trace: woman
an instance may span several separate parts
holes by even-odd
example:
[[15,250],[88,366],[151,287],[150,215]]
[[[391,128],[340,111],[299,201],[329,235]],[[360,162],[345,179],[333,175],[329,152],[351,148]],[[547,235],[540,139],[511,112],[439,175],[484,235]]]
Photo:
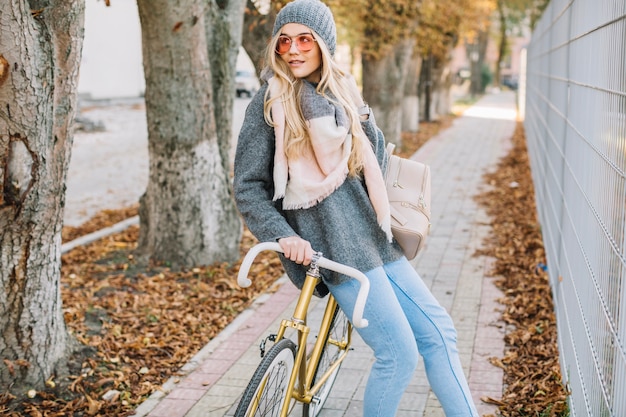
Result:
[[[336,30],[331,10],[318,0],[295,0],[284,7],[277,16],[266,60],[268,64],[263,77],[265,82],[248,107],[236,150],[234,190],[238,208],[252,233],[261,241],[277,241],[284,252],[281,260],[290,278],[300,289],[314,250],[322,252],[326,258],[363,270],[370,281],[370,293],[364,312],[370,326],[358,330],[361,337],[374,351],[376,359],[369,377],[364,398],[364,417],[394,416],[404,391],[411,379],[418,360],[418,351],[423,356],[430,384],[448,416],[477,416],[461,366],[456,345],[456,332],[450,317],[432,295],[391,236],[389,211],[382,173],[386,162],[384,139],[368,106],[364,103],[353,78],[339,69],[333,59],[336,46]],[[358,281],[323,270],[323,282],[318,289],[319,296],[331,292],[344,311],[351,312],[359,289]]]

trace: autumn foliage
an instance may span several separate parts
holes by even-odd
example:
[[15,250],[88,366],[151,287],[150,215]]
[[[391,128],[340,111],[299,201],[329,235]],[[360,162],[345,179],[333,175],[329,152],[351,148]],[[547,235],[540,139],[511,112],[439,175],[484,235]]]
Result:
[[504,358],[490,358],[492,364],[503,369],[505,390],[501,399],[485,398],[484,400],[498,405],[501,415],[507,417],[528,416],[563,417],[568,415],[567,397],[568,393],[563,384],[560,369],[556,321],[550,285],[546,271],[546,258],[540,228],[537,222],[533,187],[523,128],[519,123],[513,138],[513,148],[500,163],[496,171],[485,176],[485,181],[491,188],[477,198],[490,215],[493,231],[486,248],[480,254],[495,257],[495,265],[492,273],[504,295],[499,301],[505,306],[502,319],[508,325],[505,338],[506,352]]

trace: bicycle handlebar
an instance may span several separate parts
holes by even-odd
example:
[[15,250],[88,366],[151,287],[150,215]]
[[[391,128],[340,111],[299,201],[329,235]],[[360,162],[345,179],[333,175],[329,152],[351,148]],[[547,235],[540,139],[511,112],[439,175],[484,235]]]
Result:
[[[365,305],[369,291],[369,281],[363,273],[354,268],[330,260],[321,256],[317,261],[318,266],[324,268],[355,278],[359,281],[360,287],[355,304],[352,321],[353,325],[358,328],[362,328],[368,325],[367,319],[363,318],[363,314]],[[247,288],[251,285],[251,281],[247,276],[253,261],[260,252],[267,250],[283,253],[279,244],[274,242],[263,242],[252,247],[245,256],[240,267],[237,279],[238,285],[243,288]]]

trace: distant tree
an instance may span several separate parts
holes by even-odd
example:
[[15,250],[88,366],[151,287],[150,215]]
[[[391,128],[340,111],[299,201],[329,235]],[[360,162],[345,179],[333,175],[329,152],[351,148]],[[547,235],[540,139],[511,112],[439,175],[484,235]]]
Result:
[[402,109],[402,123],[401,128],[402,132],[417,132],[419,129],[420,115],[419,92],[419,83],[423,62],[422,56],[415,47],[409,63],[404,89]]
[[464,43],[470,65],[471,78],[470,81],[470,92],[473,96],[483,93],[486,86],[483,81],[484,68],[488,67],[485,63],[486,55],[493,14],[496,7],[495,0],[474,0],[463,17],[461,24],[460,38]]
[[260,1],[247,0],[244,17],[242,46],[252,61],[258,77],[262,69],[265,50],[268,42],[272,35],[273,25],[278,11],[287,3],[283,1],[271,1],[266,6],[264,10]]
[[0,379],[2,390],[8,388],[16,394],[23,395],[28,388],[39,389],[65,363],[71,345],[61,309],[60,284],[60,251],[66,179],[73,139],[72,125],[77,108],[78,72],[83,42],[84,0],[1,0],[0,5],[0,125],[0,250]]
[[532,2],[527,9],[530,22],[530,29],[533,31],[537,23],[542,16],[545,10],[549,4],[551,0],[528,0]]
[[388,0],[383,2],[376,0],[328,0],[339,24],[344,26],[354,44],[359,46],[362,58],[362,82],[364,99],[374,111],[377,123],[385,135],[388,141],[399,144],[402,127],[402,109],[405,84],[416,44],[415,35],[419,21],[421,1],[409,0]]
[[217,261],[232,261],[238,259],[242,225],[231,195],[227,151],[232,136],[229,130],[234,92],[234,64],[239,44],[244,1],[191,0],[184,2],[173,0],[137,0],[141,23],[144,70],[146,81],[145,94],[149,144],[149,178],[146,193],[140,198],[140,235],[138,251],[145,256],[179,266],[210,264]]
[[421,17],[416,37],[417,41],[416,53],[420,54],[423,60],[420,84],[420,97],[423,102],[423,117],[426,122],[436,118],[440,115],[449,113],[451,109],[450,90],[452,83],[452,76],[449,66],[451,59],[451,52],[458,43],[463,26],[463,17],[471,13],[475,3],[468,0],[422,0]]
[[501,64],[504,60],[509,52],[509,38],[517,33],[523,32],[524,28],[533,29],[537,21],[541,16],[548,4],[550,0],[496,0],[496,10],[498,23],[498,52],[497,61],[495,67],[494,84],[499,85],[501,76],[500,71]]

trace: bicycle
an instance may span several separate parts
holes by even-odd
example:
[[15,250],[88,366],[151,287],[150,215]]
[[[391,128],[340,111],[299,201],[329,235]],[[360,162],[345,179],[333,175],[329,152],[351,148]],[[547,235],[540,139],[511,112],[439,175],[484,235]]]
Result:
[[[301,291],[291,319],[283,319],[276,335],[271,335],[268,339],[276,343],[264,354],[264,341],[261,346],[262,359],[246,388],[235,412],[235,417],[287,417],[297,402],[303,403],[303,417],[314,417],[318,415],[327,399],[340,368],[349,351],[351,343],[352,325],[340,308],[334,298],[329,294],[315,344],[307,356],[307,340],[311,330],[307,325],[307,314],[315,288],[321,279],[319,268],[323,268],[356,278],[361,285],[354,308],[352,324],[356,327],[367,327],[367,320],[362,317],[369,289],[369,281],[363,273],[355,269],[323,257],[321,253],[316,253],[307,272],[306,279]],[[252,283],[247,277],[249,269],[255,257],[264,250],[282,251],[278,243],[267,242],[258,244],[249,250],[241,264],[238,276],[238,284],[245,288]],[[286,330],[294,329],[297,335],[296,342],[285,336]]]

